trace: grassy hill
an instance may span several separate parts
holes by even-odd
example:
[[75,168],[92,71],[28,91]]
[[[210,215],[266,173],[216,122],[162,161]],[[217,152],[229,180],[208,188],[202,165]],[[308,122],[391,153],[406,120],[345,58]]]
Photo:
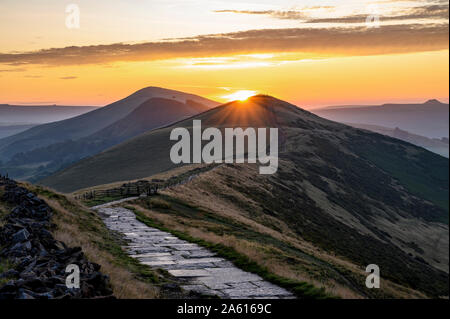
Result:
[[363,129],[385,135],[408,142],[415,145],[422,147],[430,151],[448,158],[449,156],[449,147],[448,138],[440,138],[442,139],[433,138],[433,139],[418,135],[402,130],[398,128],[389,128],[381,126],[375,125],[370,125],[354,123],[348,123],[348,125],[358,128]]
[[[207,208],[208,220],[213,219],[213,225],[203,225],[202,231],[227,234],[229,228],[219,220],[225,216],[241,223],[245,221],[253,231],[264,227],[282,237],[287,235],[328,254],[337,256],[339,260],[347,260],[360,269],[372,263],[379,265],[384,277],[406,289],[413,289],[434,297],[448,295],[448,159],[442,157],[408,143],[382,135],[361,130],[320,118],[295,106],[268,96],[256,96],[245,102],[235,102],[226,104],[170,126],[149,132],[81,162],[44,180],[44,184],[68,192],[91,186],[146,177],[175,168],[168,157],[171,145],[169,134],[173,127],[184,127],[191,129],[193,119],[201,119],[203,127],[279,127],[280,167],[275,175],[258,175],[257,165],[224,165],[204,175],[200,174],[193,182],[178,187],[169,195],[192,202],[197,206]],[[322,278],[326,281],[337,279],[318,268],[314,279]],[[249,230],[236,233],[232,233],[250,240],[254,237]],[[345,287],[356,280],[351,276],[344,276],[345,280],[338,276]],[[274,267],[283,267],[285,260],[276,262]],[[290,269],[304,274],[305,268]],[[293,249],[300,255],[304,251],[298,247]],[[284,252],[292,248],[276,246]]]

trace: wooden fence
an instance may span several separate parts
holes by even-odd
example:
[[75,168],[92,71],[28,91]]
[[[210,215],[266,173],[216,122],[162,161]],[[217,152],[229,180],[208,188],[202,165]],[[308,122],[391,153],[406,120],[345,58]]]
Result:
[[129,183],[117,188],[107,189],[99,189],[90,191],[75,197],[78,199],[89,200],[97,198],[103,198],[107,197],[114,198],[119,198],[135,196],[139,196],[143,195],[150,196],[156,195],[161,187],[161,182],[149,182],[145,181],[143,182]]

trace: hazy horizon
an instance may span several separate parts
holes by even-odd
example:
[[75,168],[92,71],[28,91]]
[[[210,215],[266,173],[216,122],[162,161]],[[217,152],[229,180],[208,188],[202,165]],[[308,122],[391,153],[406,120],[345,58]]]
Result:
[[[200,95],[219,102],[226,102],[236,91],[247,90],[272,95],[305,108],[344,104],[422,103],[429,99],[437,99],[448,102],[449,69],[448,30],[448,3],[438,0],[341,1],[329,0],[319,2],[310,0],[298,1],[282,0],[274,4],[268,0],[230,1],[141,1],[138,6],[120,1],[76,1],[76,12],[65,3],[53,0],[23,2],[6,0],[2,2],[3,18],[0,22],[0,30],[10,30],[15,32],[0,31],[0,102],[10,104],[30,104],[87,105],[102,106],[121,99],[135,91],[150,85],[168,88]],[[75,12],[79,24],[73,22]]]

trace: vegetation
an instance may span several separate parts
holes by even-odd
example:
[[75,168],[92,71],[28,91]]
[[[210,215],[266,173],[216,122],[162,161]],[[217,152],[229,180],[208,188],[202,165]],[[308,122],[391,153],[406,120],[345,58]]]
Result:
[[449,160],[445,158],[424,150],[418,151],[418,154],[410,155],[409,160],[405,160],[401,153],[405,154],[405,149],[398,145],[375,140],[371,143],[355,141],[360,153],[366,158],[393,176],[412,193],[424,199],[429,200],[444,210],[443,212],[434,214],[430,216],[423,216],[423,218],[448,224],[449,220]]
[[239,253],[232,248],[224,245],[211,243],[201,239],[195,238],[185,233],[178,231],[168,229],[161,224],[157,223],[141,212],[133,207],[126,207],[129,209],[133,210],[138,220],[150,227],[153,227],[170,233],[179,238],[202,246],[216,253],[220,256],[232,262],[238,267],[246,271],[257,274],[263,278],[273,283],[290,290],[295,293],[297,297],[305,299],[323,299],[331,298],[333,297],[326,293],[324,289],[317,288],[312,285],[305,282],[301,282],[281,277],[270,272],[265,268],[259,265],[244,255]]

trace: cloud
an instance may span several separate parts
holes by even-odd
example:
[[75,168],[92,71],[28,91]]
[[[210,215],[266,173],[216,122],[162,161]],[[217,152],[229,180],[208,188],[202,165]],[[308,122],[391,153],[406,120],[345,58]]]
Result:
[[14,69],[0,69],[0,73],[16,72],[24,72],[27,70],[22,68],[21,68],[18,68]]
[[61,77],[58,79],[65,80],[71,80],[79,78],[75,76],[67,76],[65,77]]
[[[408,20],[427,19],[441,19],[448,20],[449,16],[449,10],[448,5],[430,5],[426,6],[416,7],[405,11],[401,14],[387,15],[380,14],[380,20],[385,22],[400,21]],[[336,17],[316,19],[309,19],[303,22],[308,23],[365,23],[368,14],[360,14],[358,15],[352,15],[344,17]]]
[[[266,15],[277,19],[300,20],[305,23],[364,23],[368,15],[367,13],[338,17],[316,18],[311,18],[304,10],[290,10],[286,11],[268,10],[263,11],[241,10],[216,10],[215,13],[230,13],[256,15]],[[380,17],[383,21],[397,21],[421,19],[449,19],[449,8],[448,4],[438,4],[434,3],[428,5],[413,7],[409,9],[401,9],[401,12],[393,15],[385,15],[381,14]]]
[[242,10],[216,10],[213,12],[218,13],[233,13],[238,14],[261,15],[266,15],[279,19],[286,19],[291,20],[306,19],[307,17],[303,12],[294,10],[285,11],[269,10],[260,11]]
[[107,45],[79,46],[45,49],[37,51],[18,53],[0,53],[0,64],[37,64],[54,66],[65,65],[102,64],[124,61],[148,61],[177,58],[194,58],[227,55],[280,52],[292,52],[313,54],[323,54],[341,56],[372,55],[431,51],[448,49],[449,42],[448,38],[449,34],[448,24],[425,25],[415,24],[408,25],[386,25],[379,28],[367,28],[362,26],[341,28],[298,28],[253,30],[229,33],[206,35],[187,38],[173,39],[167,41],[132,44],[119,43]]

